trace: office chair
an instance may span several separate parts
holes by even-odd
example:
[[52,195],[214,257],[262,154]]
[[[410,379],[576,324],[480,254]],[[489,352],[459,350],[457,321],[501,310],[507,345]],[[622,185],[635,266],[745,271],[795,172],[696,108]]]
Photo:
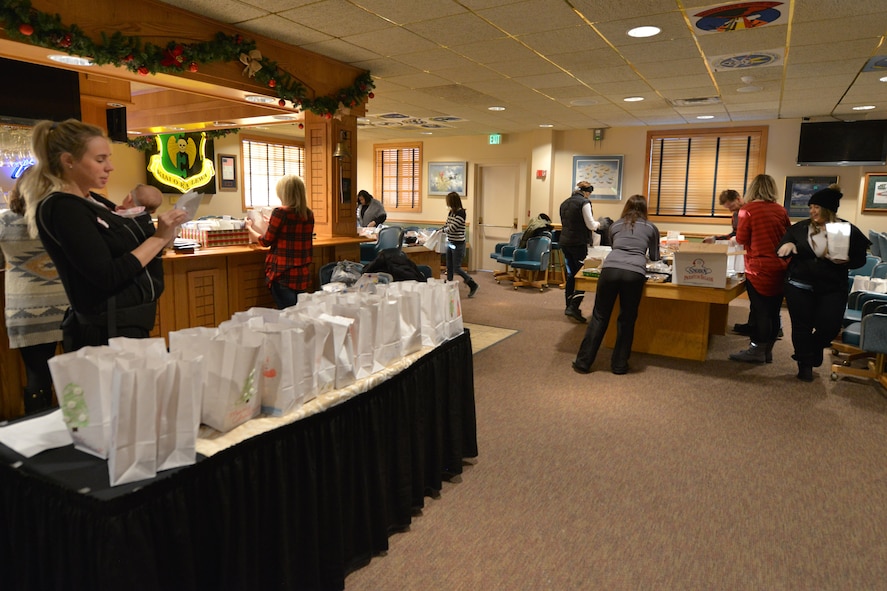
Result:
[[837,380],[843,376],[850,376],[874,379],[887,388],[887,376],[884,372],[885,361],[887,361],[887,303],[873,301],[866,303],[865,312],[860,323],[852,327],[853,333],[852,337],[857,341],[858,353],[852,355],[853,359],[866,359],[866,368],[851,367],[849,358],[840,364],[833,364],[831,368],[831,380]]
[[528,274],[526,278],[520,276],[516,277],[513,283],[514,290],[521,286],[538,287],[542,292],[548,285],[548,275],[551,244],[551,238],[547,236],[537,236],[529,240],[526,249],[515,249],[511,267],[518,271],[524,271]]
[[505,265],[505,271],[494,271],[493,276],[497,283],[503,280],[514,280],[514,274],[508,269],[513,258],[513,254],[518,245],[523,234],[522,232],[512,233],[508,243],[497,243],[494,252],[490,254],[491,258]]

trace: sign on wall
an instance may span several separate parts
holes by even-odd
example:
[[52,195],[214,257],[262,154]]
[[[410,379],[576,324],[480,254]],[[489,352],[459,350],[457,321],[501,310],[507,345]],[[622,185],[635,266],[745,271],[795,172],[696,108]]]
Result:
[[183,194],[194,189],[201,193],[216,193],[213,142],[207,139],[204,132],[199,133],[161,134],[155,136],[156,146],[154,151],[148,153],[148,182],[166,192],[172,187]]

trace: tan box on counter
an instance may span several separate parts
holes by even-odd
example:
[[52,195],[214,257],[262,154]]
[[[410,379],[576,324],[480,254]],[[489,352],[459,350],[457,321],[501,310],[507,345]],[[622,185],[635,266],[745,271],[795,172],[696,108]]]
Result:
[[680,249],[674,252],[674,259],[672,275],[672,282],[677,285],[698,286],[720,288],[726,287],[727,271],[727,258],[728,246],[724,244],[712,244],[687,242],[680,245]]

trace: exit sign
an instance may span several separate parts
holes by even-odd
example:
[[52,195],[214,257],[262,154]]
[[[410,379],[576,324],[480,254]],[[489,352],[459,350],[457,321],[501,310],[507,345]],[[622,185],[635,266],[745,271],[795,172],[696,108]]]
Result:
[[501,144],[502,137],[501,134],[490,134],[489,137],[489,144],[492,145],[496,145]]

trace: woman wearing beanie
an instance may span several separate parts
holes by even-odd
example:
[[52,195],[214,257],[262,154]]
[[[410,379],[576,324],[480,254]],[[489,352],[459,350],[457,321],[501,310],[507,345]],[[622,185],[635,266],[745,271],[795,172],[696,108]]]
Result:
[[749,348],[728,356],[731,360],[752,363],[772,362],[772,348],[777,337],[780,324],[779,319],[783,296],[783,284],[786,266],[786,262],[778,257],[776,251],[782,237],[790,226],[790,220],[784,207],[777,202],[777,190],[775,180],[768,174],[759,174],[753,179],[746,193],[746,204],[739,210],[736,239],[745,249],[746,287],[754,320]]
[[[823,364],[823,351],[839,333],[848,297],[848,271],[864,265],[870,241],[857,227],[836,216],[842,194],[838,185],[832,185],[813,194],[808,202],[810,214],[809,218],[792,225],[783,238],[777,252],[780,257],[790,257],[785,286],[785,297],[792,325],[793,357],[798,363],[798,380],[813,381],[812,368]],[[836,222],[847,223],[850,227],[849,249],[846,258],[829,253],[826,224]]]

